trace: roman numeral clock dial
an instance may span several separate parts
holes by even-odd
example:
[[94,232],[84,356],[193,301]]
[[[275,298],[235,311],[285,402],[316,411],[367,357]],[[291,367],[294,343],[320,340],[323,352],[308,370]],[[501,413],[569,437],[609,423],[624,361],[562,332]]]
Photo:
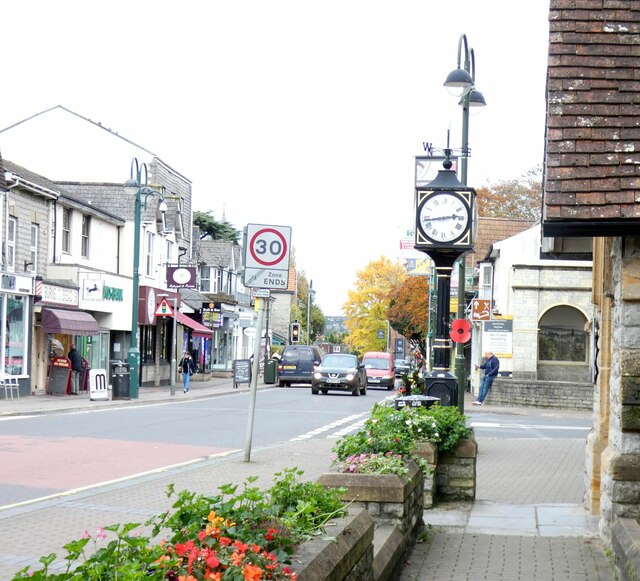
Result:
[[469,237],[471,221],[471,212],[468,196],[457,192],[431,191],[419,192],[418,209],[418,244],[422,244],[438,246],[449,245],[455,246],[469,244]]

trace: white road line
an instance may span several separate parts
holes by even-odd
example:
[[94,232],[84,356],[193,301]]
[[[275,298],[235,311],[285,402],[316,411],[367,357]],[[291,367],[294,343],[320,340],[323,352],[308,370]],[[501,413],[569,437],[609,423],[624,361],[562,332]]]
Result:
[[[369,415],[369,412],[364,412],[362,413],[346,417],[315,429],[304,434],[299,435],[289,440],[291,441],[300,441],[307,440],[344,425],[345,424],[350,423]],[[359,424],[363,424],[366,418],[363,418]],[[351,431],[353,428],[346,428]]]
[[491,428],[525,429],[550,430],[576,430],[587,431],[592,428],[589,426],[568,426],[546,425],[524,424],[512,424],[488,422],[471,422],[470,427]]

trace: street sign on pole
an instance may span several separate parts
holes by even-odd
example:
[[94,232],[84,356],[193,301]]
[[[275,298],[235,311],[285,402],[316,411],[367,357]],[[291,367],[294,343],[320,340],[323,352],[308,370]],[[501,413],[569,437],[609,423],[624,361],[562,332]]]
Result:
[[265,289],[278,289],[283,290],[287,288],[288,282],[291,230],[290,226],[276,226],[253,224],[248,224],[245,229],[244,260],[245,267],[243,284],[247,287],[257,287]]

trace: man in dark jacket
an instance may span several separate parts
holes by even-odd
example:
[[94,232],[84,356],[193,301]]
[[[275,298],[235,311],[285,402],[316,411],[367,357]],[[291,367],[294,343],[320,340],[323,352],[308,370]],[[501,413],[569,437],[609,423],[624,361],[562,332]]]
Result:
[[485,371],[480,387],[479,394],[477,401],[473,402],[473,405],[483,405],[484,401],[490,390],[495,377],[498,375],[500,363],[498,358],[491,352],[485,352],[485,363],[476,367]]
[[68,356],[71,363],[72,372],[71,393],[73,395],[78,395],[80,388],[80,378],[83,371],[84,371],[82,363],[82,357],[79,351],[77,351],[75,344],[72,344]]

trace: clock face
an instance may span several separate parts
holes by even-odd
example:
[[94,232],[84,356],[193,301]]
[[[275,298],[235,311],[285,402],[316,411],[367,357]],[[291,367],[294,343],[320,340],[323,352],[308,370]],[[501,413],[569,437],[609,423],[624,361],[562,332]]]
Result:
[[419,223],[425,236],[434,243],[451,243],[465,234],[469,224],[469,207],[463,198],[453,193],[442,192],[433,194],[426,199],[419,212]]

